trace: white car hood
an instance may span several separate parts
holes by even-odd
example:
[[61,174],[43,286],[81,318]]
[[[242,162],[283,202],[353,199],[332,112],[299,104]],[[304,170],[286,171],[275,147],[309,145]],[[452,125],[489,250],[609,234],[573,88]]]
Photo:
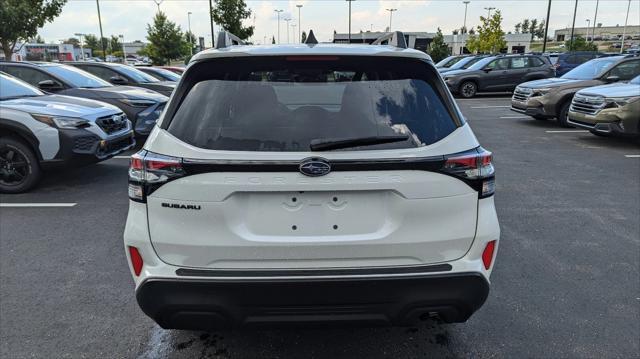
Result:
[[0,107],[8,108],[33,114],[40,114],[81,118],[88,119],[94,119],[97,117],[121,112],[117,107],[97,101],[72,97],[56,95],[44,95],[46,96],[28,97],[4,101],[0,102]]

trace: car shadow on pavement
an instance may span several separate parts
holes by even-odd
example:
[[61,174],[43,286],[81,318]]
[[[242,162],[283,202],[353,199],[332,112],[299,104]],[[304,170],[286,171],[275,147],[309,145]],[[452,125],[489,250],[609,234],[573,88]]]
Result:
[[456,341],[455,346],[451,332],[452,324],[443,324],[430,320],[415,327],[399,328],[384,327],[374,328],[332,328],[308,328],[268,330],[247,330],[223,332],[207,332],[169,331],[169,337],[163,344],[170,346],[161,352],[170,353],[167,357],[176,358],[339,358],[410,358],[427,356],[440,358],[449,357],[457,357],[456,353],[464,352],[464,345]]

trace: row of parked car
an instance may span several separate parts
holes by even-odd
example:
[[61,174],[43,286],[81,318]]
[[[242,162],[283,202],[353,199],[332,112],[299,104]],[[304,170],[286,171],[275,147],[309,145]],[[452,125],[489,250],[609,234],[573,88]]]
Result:
[[[482,55],[452,56],[441,61],[436,66],[451,92],[465,98],[473,97],[480,91],[513,91],[511,109],[539,120],[556,119],[561,126],[585,128],[597,135],[606,136],[614,134],[628,136],[640,136],[640,78],[640,57],[636,54],[613,56],[609,54],[587,53],[578,53],[557,54],[554,58],[548,54]],[[556,78],[558,72],[563,74]]]
[[80,165],[102,161],[134,147],[137,139],[148,135],[159,117],[180,76],[181,68],[164,69],[151,67],[137,68],[121,64],[101,62],[79,62],[59,63],[37,62],[0,62],[0,168],[0,193],[17,193],[27,191],[39,181],[43,170],[69,165]]

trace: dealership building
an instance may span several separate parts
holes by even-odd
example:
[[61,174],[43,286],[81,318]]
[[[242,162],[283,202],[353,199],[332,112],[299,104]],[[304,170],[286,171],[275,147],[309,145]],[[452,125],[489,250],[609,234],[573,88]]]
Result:
[[[610,40],[616,40],[621,38],[624,32],[627,39],[631,38],[634,39],[640,39],[640,25],[630,25],[626,26],[626,31],[624,26],[615,25],[616,26],[584,27],[574,27],[574,36],[580,36],[585,38],[594,36],[594,40],[601,40],[605,41]],[[554,32],[554,40],[560,42],[569,40],[572,29],[570,28],[566,28],[562,29],[559,29]]]
[[[71,44],[56,44],[34,43],[20,43],[15,46],[11,61],[73,61],[82,59],[82,51],[80,48],[76,48]],[[84,48],[85,58],[92,56],[92,51],[88,48]],[[0,59],[4,59],[4,53],[0,50]]]
[[[531,34],[506,34],[504,37],[507,44],[500,52],[505,53],[525,53],[530,51],[531,39]],[[436,33],[422,32],[403,32],[408,47],[426,52]],[[444,35],[444,40],[453,55],[469,53],[465,46],[467,40],[469,35],[465,34],[462,35]],[[370,44],[381,36],[388,34],[387,32],[368,32],[364,32],[351,34],[351,43]],[[349,33],[334,33],[333,43],[349,43]]]

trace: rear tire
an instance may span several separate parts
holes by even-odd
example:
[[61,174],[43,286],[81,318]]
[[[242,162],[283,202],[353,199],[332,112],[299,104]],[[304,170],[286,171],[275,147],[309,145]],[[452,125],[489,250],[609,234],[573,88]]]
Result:
[[570,105],[570,101],[565,101],[567,102],[563,103],[557,115],[557,119],[558,123],[561,127],[573,127],[568,122],[568,113]]
[[42,174],[37,157],[31,147],[21,141],[11,137],[2,137],[0,140],[0,193],[19,193],[27,191],[35,186],[41,178]]
[[475,96],[477,92],[477,85],[472,81],[464,81],[460,86],[459,90],[459,94],[464,98],[471,98]]

